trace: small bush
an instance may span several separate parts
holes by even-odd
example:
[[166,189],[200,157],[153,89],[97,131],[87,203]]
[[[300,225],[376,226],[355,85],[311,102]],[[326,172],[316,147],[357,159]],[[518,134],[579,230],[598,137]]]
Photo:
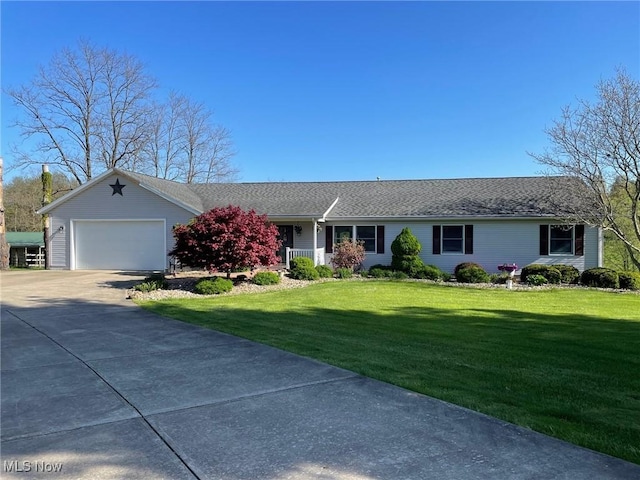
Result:
[[447,277],[448,275],[437,267],[433,265],[423,265],[421,269],[418,270],[414,276],[414,278],[425,279],[436,281],[440,281]]
[[474,262],[465,262],[458,264],[454,269],[454,276],[456,276],[457,277],[459,270],[470,267],[476,267],[484,270],[482,266]]
[[399,271],[393,271],[391,274],[390,278],[394,280],[405,280],[409,278],[409,277],[405,272]]
[[527,277],[526,282],[528,285],[535,286],[540,286],[545,285],[549,283],[546,277],[542,275],[538,274],[532,274]]
[[625,271],[621,272],[618,272],[620,288],[630,290],[640,290],[640,272]]
[[603,288],[611,288],[615,289],[620,288],[620,282],[618,273],[614,270],[607,268],[593,268],[584,271],[581,276],[581,283],[587,286]]
[[203,295],[209,295],[225,293],[231,291],[233,287],[233,283],[231,280],[225,279],[221,277],[215,277],[211,278],[204,278],[197,281],[194,288],[195,293]]
[[142,283],[134,286],[135,291],[148,292],[168,288],[168,283],[163,273],[153,273],[145,278]]
[[528,283],[528,277],[531,275],[540,275],[544,276],[548,283],[557,284],[561,283],[562,279],[562,275],[560,270],[554,265],[532,264],[522,268],[521,273],[521,281],[524,283]]
[[289,276],[294,279],[305,280],[309,281],[318,280],[320,277],[318,272],[314,266],[313,262],[310,258],[304,257],[296,257],[290,261],[290,271]]
[[296,257],[290,260],[290,268],[291,270],[302,267],[309,267],[314,268],[313,260],[307,257]]
[[336,268],[347,268],[352,271],[361,265],[365,258],[365,251],[364,242],[360,241],[344,240],[334,245],[333,250],[333,254],[331,262]]
[[389,278],[393,275],[393,271],[388,267],[380,265],[381,266],[375,266],[369,269],[369,276],[373,277],[374,278]]
[[156,284],[151,282],[143,282],[134,286],[134,290],[145,293],[152,291],[154,291],[158,289]]
[[491,274],[489,278],[490,278],[490,282],[493,284],[506,284],[510,277],[508,273],[501,273],[499,274]]
[[461,283],[489,283],[489,276],[485,270],[478,266],[469,266],[464,268],[460,268],[455,276],[457,281]]
[[264,271],[256,273],[252,280],[254,284],[262,286],[280,284],[280,277],[278,273],[269,271]]
[[578,269],[572,265],[567,265],[559,264],[552,267],[559,271],[561,275],[561,282],[567,284],[572,284],[576,283],[580,277],[580,273]]
[[326,265],[319,265],[315,267],[315,268],[318,273],[320,278],[332,278],[333,276],[333,272],[332,268]]
[[391,265],[392,270],[401,271],[405,273],[410,277],[416,278],[416,276],[425,266],[422,260],[418,256],[406,255],[393,255]]
[[337,268],[335,271],[337,278],[344,279],[352,278],[353,274],[352,270],[349,268],[341,267],[343,268]]

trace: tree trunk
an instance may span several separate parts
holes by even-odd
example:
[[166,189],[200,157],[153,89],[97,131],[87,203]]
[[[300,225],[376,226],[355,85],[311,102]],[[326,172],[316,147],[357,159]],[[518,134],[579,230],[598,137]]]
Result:
[[[43,192],[42,203],[43,207],[52,202],[52,176],[47,165],[42,165],[42,194]],[[42,219],[43,236],[45,248],[45,269],[50,269],[50,229],[49,214],[43,214]]]
[[3,199],[3,160],[0,156],[0,270],[9,270],[9,247],[6,241],[6,236],[5,213]]

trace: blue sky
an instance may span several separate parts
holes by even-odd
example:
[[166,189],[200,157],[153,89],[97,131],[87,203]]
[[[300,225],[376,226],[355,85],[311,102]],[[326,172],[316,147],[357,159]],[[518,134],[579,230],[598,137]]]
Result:
[[[592,99],[596,82],[613,76],[619,65],[637,79],[640,74],[640,2],[127,2],[1,2],[2,87],[24,84],[61,48],[75,45],[80,37],[139,57],[161,85],[160,95],[175,89],[215,110],[215,119],[233,132],[240,181],[305,181],[472,177],[536,175],[542,169],[525,152],[539,152],[548,144],[543,129],[559,116],[561,107],[579,98]],[[1,147],[6,167],[12,163],[10,144],[18,140],[18,132],[8,127],[18,113],[3,94]]]

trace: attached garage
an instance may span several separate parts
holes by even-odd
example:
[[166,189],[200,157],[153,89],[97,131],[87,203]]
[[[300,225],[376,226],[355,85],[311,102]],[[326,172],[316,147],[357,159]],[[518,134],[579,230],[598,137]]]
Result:
[[70,268],[80,270],[166,270],[166,223],[164,219],[136,220],[76,220],[71,222],[73,261]]

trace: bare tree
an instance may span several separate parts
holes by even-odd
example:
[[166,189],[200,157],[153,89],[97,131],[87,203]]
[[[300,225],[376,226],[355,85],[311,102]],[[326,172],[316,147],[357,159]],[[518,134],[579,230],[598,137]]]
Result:
[[[614,79],[602,81],[597,85],[597,99],[594,103],[579,99],[577,107],[566,106],[561,115],[546,132],[551,144],[551,148],[541,154],[529,154],[536,160],[550,169],[550,173],[573,177],[580,180],[580,187],[587,186],[588,198],[582,199],[588,202],[589,208],[576,208],[571,212],[575,221],[601,227],[621,241],[636,267],[640,270],[640,82],[630,77],[624,69],[619,69]],[[580,188],[575,191],[576,196],[586,189]]]
[[159,178],[174,180],[179,179],[181,173],[178,169],[181,140],[180,120],[183,115],[185,98],[172,91],[166,104],[155,104],[151,114],[149,136],[149,140],[142,153],[142,158],[148,173]]
[[158,177],[173,180],[179,180],[189,183],[207,183],[232,180],[237,172],[229,161],[234,154],[230,131],[213,123],[213,113],[201,102],[196,102],[183,95],[172,92],[167,103],[162,105],[156,105],[151,123],[150,138],[143,152],[143,160],[146,165],[146,171]]
[[59,166],[74,177],[80,183],[87,181],[102,170],[116,166],[129,167],[146,141],[147,127],[145,123],[149,95],[156,85],[155,80],[146,74],[142,64],[134,57],[104,48],[99,48],[81,40],[77,50],[65,49],[55,55],[46,67],[42,67],[29,85],[8,89],[7,93],[22,110],[25,115],[14,124],[22,129],[22,136],[36,141],[35,152],[18,152],[18,165],[22,166],[45,163]]
[[203,103],[185,99],[181,116],[180,124],[182,136],[181,176],[186,183],[209,183],[233,178],[237,172],[233,168],[229,162],[233,154],[230,132],[222,126],[216,125],[212,122],[213,113],[205,107]]
[[15,151],[16,167],[47,163],[70,175],[80,184],[105,170],[116,167],[149,174],[162,178],[190,183],[232,180],[236,173],[230,162],[233,151],[230,131],[213,122],[213,113],[201,102],[194,101],[183,95],[171,93],[166,103],[155,103],[150,96],[157,85],[135,57],[81,41],[76,50],[66,49],[55,55],[47,66],[42,68],[30,84],[6,91],[24,114],[15,124],[25,139],[36,141],[34,151]]

